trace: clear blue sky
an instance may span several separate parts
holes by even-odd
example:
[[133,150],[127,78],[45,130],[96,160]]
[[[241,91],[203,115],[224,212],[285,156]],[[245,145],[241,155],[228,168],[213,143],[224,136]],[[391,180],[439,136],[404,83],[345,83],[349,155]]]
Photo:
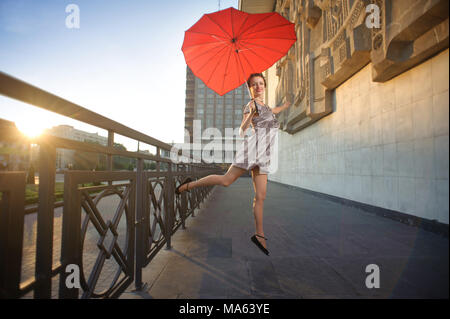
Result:
[[[183,142],[184,132],[185,85],[186,64],[181,49],[185,31],[205,13],[217,11],[219,6],[218,0],[169,0],[165,1],[141,0],[48,0],[0,0],[0,70],[20,79],[165,142]],[[81,129],[106,135],[103,131],[5,97],[0,95],[0,118],[16,121],[19,126],[34,125],[48,127],[60,124],[69,124]],[[80,29],[67,29],[65,22],[68,15],[64,9],[71,3],[78,5],[80,12]],[[238,0],[220,0],[220,9],[238,6]]]

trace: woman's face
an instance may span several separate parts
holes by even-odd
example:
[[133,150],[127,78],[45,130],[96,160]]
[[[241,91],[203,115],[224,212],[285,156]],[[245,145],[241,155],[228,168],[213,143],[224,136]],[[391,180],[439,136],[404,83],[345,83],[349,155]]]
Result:
[[255,98],[260,97],[264,97],[265,89],[264,79],[262,77],[258,76],[254,76],[250,81],[250,87],[253,88],[254,95]]

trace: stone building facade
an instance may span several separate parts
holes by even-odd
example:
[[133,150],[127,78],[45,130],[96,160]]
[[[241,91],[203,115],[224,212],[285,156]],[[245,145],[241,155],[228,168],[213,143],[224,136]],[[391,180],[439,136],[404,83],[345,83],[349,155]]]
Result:
[[302,188],[389,210],[440,222],[449,225],[449,109],[448,94],[449,74],[448,1],[402,0],[240,0],[240,9],[250,13],[275,11],[296,24],[297,41],[287,55],[266,71],[268,82],[266,98],[269,105],[281,104],[286,98],[293,100],[293,106],[278,115],[280,123],[278,169],[269,179]]

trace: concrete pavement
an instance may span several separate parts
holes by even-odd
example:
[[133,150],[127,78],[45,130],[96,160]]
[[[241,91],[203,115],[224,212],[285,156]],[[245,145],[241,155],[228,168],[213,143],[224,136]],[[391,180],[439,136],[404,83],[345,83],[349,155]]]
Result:
[[[251,178],[242,177],[228,187],[216,186],[195,217],[186,221],[186,230],[179,229],[173,237],[171,250],[162,249],[143,272],[143,281],[147,283],[145,291],[133,292],[134,283],[120,298],[297,298],[448,298],[449,243],[448,238],[386,218],[309,194],[301,190],[268,181],[264,211],[264,228],[270,256],[266,256],[249,240],[254,231],[252,204],[254,193]],[[380,288],[366,288],[366,267],[371,264],[377,265],[379,270]]]

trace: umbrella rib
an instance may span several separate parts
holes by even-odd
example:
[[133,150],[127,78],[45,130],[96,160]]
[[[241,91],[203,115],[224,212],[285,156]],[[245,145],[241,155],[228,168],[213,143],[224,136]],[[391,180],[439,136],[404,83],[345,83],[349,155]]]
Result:
[[245,24],[248,19],[250,15],[247,15],[244,21],[241,25],[241,27],[237,34],[236,33],[236,38],[237,38],[242,34],[241,29]]
[[223,44],[224,43],[225,43],[229,44],[225,41],[222,41],[218,42],[206,42],[193,45],[188,46],[183,49],[188,49],[200,46],[216,44],[216,46],[214,47],[216,47]]
[[[217,63],[216,66],[208,79],[208,81],[204,84],[208,84],[218,65]],[[228,47],[224,47],[224,48],[217,52],[211,59],[215,57],[225,49]],[[197,73],[207,65],[207,63],[206,63],[202,65],[197,71]]]
[[[279,51],[275,49],[260,45],[252,43],[248,41],[240,41],[248,44],[249,44],[253,46],[255,46],[260,48],[264,48],[268,50],[276,52],[282,54],[286,54],[285,52]],[[253,52],[253,50],[247,47],[246,47],[248,50],[252,50]]]
[[208,18],[209,19],[221,29],[225,34],[229,36],[229,38],[233,38],[228,34],[229,33],[225,31],[222,27],[223,26],[221,26],[211,18],[210,19],[209,15],[206,15]]
[[[237,59],[241,68],[242,72],[242,74],[245,74],[245,71],[243,67],[241,59],[238,57],[237,58]],[[239,70],[238,69],[238,74],[240,78],[240,76]],[[239,83],[240,81],[240,80],[239,78]],[[245,82],[245,79],[244,80]]]
[[[204,55],[217,48],[217,46],[212,48],[208,50],[207,50],[201,54],[198,54],[200,55],[194,57],[188,61],[185,62],[189,62],[189,63]],[[223,48],[220,50],[219,50],[217,54],[222,50],[228,46],[224,46],[224,48]]]
[[233,16],[230,12],[230,19],[232,31],[232,36],[234,37],[235,36],[234,32],[233,21]]
[[[231,55],[230,53],[228,56],[228,58],[227,63],[225,68],[225,72],[228,72],[227,71],[227,70],[229,62]],[[225,77],[223,82],[222,80],[222,84],[221,91],[222,93],[224,85],[225,81]],[[215,67],[214,72],[217,67],[218,65],[218,64],[217,64],[216,68]],[[226,74],[228,73],[224,73]],[[231,46],[230,47],[231,49]]]
[[243,33],[247,32],[248,30],[262,22],[273,16],[274,15],[268,15],[268,16],[256,23],[250,26],[245,30],[241,32],[240,32],[239,36]]
[[[251,51],[257,56],[263,60],[270,65],[273,65],[269,62],[264,58],[258,54],[255,52],[257,51],[255,51],[250,48],[244,46],[244,48],[245,48]],[[248,59],[244,56],[249,64],[251,65]],[[252,69],[254,69],[253,67],[252,65]]]
[[203,34],[207,35],[214,36],[221,38],[225,40],[227,40],[227,38],[225,37],[219,36],[215,34],[203,32],[193,31],[185,31],[187,32],[199,34]]
[[[252,70],[252,72],[256,72],[254,68],[250,62],[245,55],[241,55],[246,59],[247,62],[250,66]],[[252,51],[254,50],[248,49]]]

